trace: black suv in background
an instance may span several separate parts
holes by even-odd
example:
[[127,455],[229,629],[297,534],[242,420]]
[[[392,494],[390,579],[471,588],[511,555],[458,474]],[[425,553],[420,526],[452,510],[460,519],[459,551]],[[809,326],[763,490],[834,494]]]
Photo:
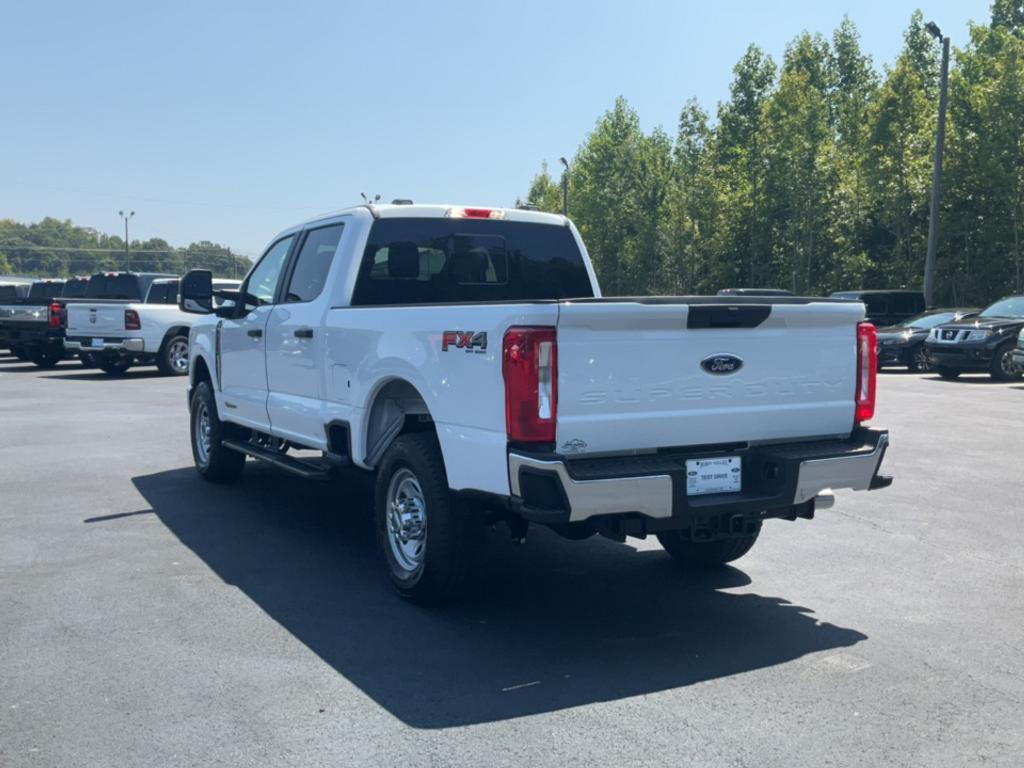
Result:
[[1018,335],[1024,327],[1024,296],[1012,296],[1000,300],[981,311],[977,316],[940,325],[932,330],[925,344],[933,367],[943,378],[955,378],[964,372],[988,372],[994,380],[1007,381],[1020,378],[1023,373],[1013,357]]
[[905,366],[912,372],[922,372],[930,370],[930,360],[924,344],[934,327],[977,315],[978,308],[944,308],[929,310],[895,325],[878,329],[878,369],[893,366]]
[[856,290],[833,292],[830,297],[864,302],[866,310],[866,319],[879,327],[889,327],[922,313],[926,308],[923,292],[911,290]]

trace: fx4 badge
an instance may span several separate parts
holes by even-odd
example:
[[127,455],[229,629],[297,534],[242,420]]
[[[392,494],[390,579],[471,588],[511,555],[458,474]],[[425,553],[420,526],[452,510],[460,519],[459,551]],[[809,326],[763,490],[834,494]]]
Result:
[[467,352],[485,353],[487,348],[487,333],[484,331],[479,332],[467,331],[444,331],[442,334],[442,351],[447,352],[451,346],[457,349],[463,349]]
[[708,373],[714,375],[728,375],[737,372],[743,365],[743,360],[735,355],[727,354],[718,354],[707,357],[700,362],[702,369]]

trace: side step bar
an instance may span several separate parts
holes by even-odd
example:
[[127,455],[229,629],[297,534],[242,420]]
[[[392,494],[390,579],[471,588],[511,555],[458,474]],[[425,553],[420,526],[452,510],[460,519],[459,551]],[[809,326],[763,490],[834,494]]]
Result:
[[267,462],[306,479],[325,480],[329,479],[329,471],[322,464],[296,458],[257,446],[250,442],[232,439],[224,439],[221,444],[227,448]]

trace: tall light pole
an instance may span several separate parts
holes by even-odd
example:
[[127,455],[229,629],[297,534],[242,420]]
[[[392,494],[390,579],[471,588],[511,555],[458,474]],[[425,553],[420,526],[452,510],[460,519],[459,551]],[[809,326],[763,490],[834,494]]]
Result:
[[128,228],[128,221],[135,215],[135,211],[131,211],[126,215],[122,209],[118,211],[120,217],[124,220],[125,234],[125,251],[127,255],[129,249]]
[[560,161],[564,168],[562,176],[562,211],[563,215],[567,216],[568,208],[568,196],[569,174],[569,164],[565,157],[561,157]]
[[943,36],[939,27],[933,22],[928,22],[925,26],[926,30],[942,44],[939,111],[934,165],[924,283],[925,302],[927,307],[933,307],[934,286],[939,219],[939,211],[941,194],[948,85],[948,75],[950,38]]

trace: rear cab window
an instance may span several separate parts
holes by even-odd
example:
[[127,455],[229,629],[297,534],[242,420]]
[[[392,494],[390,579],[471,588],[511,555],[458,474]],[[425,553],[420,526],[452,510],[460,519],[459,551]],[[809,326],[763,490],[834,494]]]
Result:
[[42,300],[60,297],[64,286],[64,282],[38,282],[31,285],[28,298],[31,300]]
[[88,281],[83,279],[77,279],[66,282],[60,295],[64,298],[79,298],[85,296]]
[[151,286],[146,299],[147,304],[177,304],[178,280],[166,282],[154,282]]
[[913,293],[905,293],[903,294],[893,294],[892,299],[893,311],[900,314],[915,315],[925,310],[925,303],[922,295]]
[[86,298],[141,301],[143,299],[140,279],[136,275],[120,273],[121,274],[104,274],[91,277],[85,293]]
[[866,309],[866,314],[870,316],[875,315],[881,315],[889,312],[887,297],[883,295],[871,294],[866,294],[861,297]]
[[569,228],[564,226],[529,222],[436,218],[385,218],[373,222],[357,279],[352,302],[353,306],[547,300],[593,297],[593,290],[582,254]]

